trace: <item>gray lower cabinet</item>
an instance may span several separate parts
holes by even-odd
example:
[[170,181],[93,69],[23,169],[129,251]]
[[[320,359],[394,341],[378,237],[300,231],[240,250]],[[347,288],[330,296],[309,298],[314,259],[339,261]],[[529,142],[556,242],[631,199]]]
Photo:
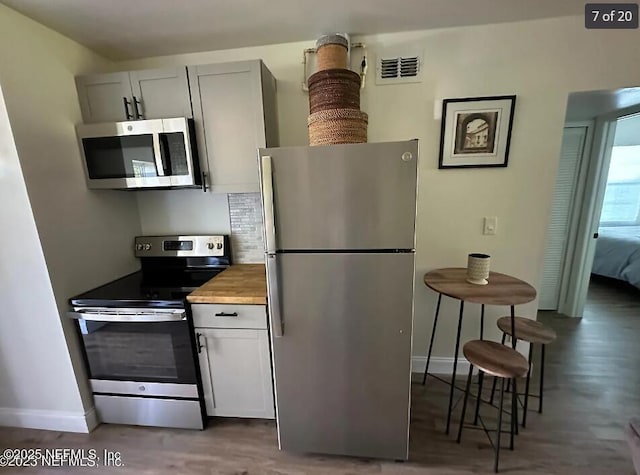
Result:
[[207,413],[209,416],[275,419],[269,338],[266,323],[266,310],[265,306],[197,304],[192,306],[196,336],[198,344],[198,353]]
[[191,105],[186,66],[168,68],[79,76],[75,79],[84,123],[92,123],[178,117],[192,117]]
[[278,138],[275,99],[276,88],[275,80],[261,60],[194,66],[188,68],[190,89],[202,169],[208,173],[208,184],[213,192],[260,192],[257,152],[257,148],[278,146]]

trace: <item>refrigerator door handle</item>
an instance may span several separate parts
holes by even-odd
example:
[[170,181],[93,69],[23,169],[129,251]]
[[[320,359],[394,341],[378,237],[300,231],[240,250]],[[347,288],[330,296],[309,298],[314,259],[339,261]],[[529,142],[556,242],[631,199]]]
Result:
[[273,180],[272,171],[272,156],[261,156],[262,166],[262,187],[264,207],[265,221],[266,252],[273,255],[276,251],[276,232],[275,225],[274,202]]
[[267,273],[268,302],[269,306],[271,324],[274,337],[279,338],[284,335],[284,325],[282,318],[280,306],[277,270],[277,254],[268,254],[266,263]]

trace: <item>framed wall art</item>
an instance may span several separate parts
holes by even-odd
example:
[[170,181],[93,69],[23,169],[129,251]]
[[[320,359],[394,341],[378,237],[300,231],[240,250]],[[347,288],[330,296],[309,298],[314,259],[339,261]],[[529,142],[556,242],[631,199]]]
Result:
[[445,99],[443,103],[439,165],[439,169],[454,168],[507,167],[516,95],[503,96]]

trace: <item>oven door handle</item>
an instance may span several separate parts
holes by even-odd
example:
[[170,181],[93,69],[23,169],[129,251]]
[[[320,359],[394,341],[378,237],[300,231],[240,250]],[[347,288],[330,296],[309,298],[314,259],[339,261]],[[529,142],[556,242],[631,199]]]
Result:
[[126,322],[130,323],[147,322],[169,322],[182,321],[186,320],[186,313],[184,312],[171,313],[127,314],[110,314],[100,313],[78,312],[67,312],[67,316],[72,319],[89,321],[106,322]]

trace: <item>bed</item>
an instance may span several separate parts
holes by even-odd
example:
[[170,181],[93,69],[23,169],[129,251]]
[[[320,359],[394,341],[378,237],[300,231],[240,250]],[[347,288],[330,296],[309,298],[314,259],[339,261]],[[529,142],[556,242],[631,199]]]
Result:
[[620,227],[603,227],[599,229],[599,236],[597,242],[593,268],[591,273],[624,281],[640,289],[640,226],[622,226]]

